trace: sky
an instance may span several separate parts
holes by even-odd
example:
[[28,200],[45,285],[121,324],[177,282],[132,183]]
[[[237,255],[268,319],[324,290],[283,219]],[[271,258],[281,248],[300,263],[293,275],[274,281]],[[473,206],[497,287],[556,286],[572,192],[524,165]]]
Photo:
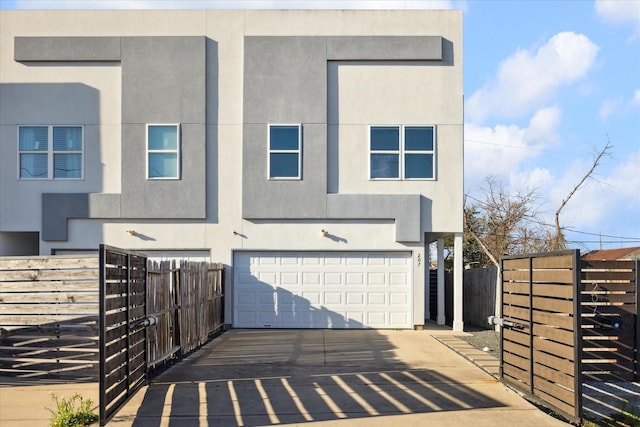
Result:
[[369,1],[273,0],[198,1],[186,0],[0,0],[0,9],[240,9],[244,8],[365,9],[462,9],[464,32],[465,154],[465,191],[468,203],[482,198],[487,187],[486,178],[493,177],[512,193],[534,191],[538,196],[537,208],[544,222],[551,224],[556,210],[590,168],[597,153],[609,143],[612,147],[590,178],[571,198],[561,213],[560,220],[571,246],[583,250],[640,246],[640,0],[515,0]]

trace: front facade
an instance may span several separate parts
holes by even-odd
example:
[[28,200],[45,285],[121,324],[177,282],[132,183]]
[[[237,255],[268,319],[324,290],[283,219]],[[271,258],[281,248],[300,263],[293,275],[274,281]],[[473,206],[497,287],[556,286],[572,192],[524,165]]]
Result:
[[[61,254],[95,250],[100,243],[145,252],[151,256],[207,259],[228,264],[225,321],[232,327],[271,328],[410,328],[422,326],[428,317],[429,244],[437,240],[441,259],[445,236],[455,235],[456,253],[454,329],[461,329],[463,171],[462,21],[460,11],[208,11],[0,11],[0,255]],[[444,322],[444,292],[438,318]]]

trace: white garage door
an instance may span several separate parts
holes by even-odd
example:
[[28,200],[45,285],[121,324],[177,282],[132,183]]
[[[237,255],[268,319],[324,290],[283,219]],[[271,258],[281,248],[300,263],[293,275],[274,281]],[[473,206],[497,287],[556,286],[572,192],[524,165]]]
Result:
[[340,252],[237,252],[234,257],[234,327],[239,328],[412,328],[412,292],[411,253]]

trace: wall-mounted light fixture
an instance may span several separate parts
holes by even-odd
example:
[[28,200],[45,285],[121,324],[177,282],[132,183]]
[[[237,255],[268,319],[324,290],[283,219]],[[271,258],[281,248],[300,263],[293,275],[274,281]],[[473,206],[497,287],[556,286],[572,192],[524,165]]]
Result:
[[132,236],[135,236],[137,234],[135,230],[130,229],[125,231]]
[[329,233],[328,232],[328,231],[323,229],[321,230],[321,234],[323,237],[327,237]]

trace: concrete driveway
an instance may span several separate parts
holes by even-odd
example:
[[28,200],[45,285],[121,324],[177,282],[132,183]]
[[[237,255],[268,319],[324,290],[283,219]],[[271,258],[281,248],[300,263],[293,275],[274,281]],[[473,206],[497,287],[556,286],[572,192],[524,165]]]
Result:
[[567,426],[537,409],[489,375],[436,340],[430,331],[318,330],[231,330],[157,377],[116,414],[108,426],[253,426],[318,424],[348,426],[491,426],[500,425],[537,426]]

